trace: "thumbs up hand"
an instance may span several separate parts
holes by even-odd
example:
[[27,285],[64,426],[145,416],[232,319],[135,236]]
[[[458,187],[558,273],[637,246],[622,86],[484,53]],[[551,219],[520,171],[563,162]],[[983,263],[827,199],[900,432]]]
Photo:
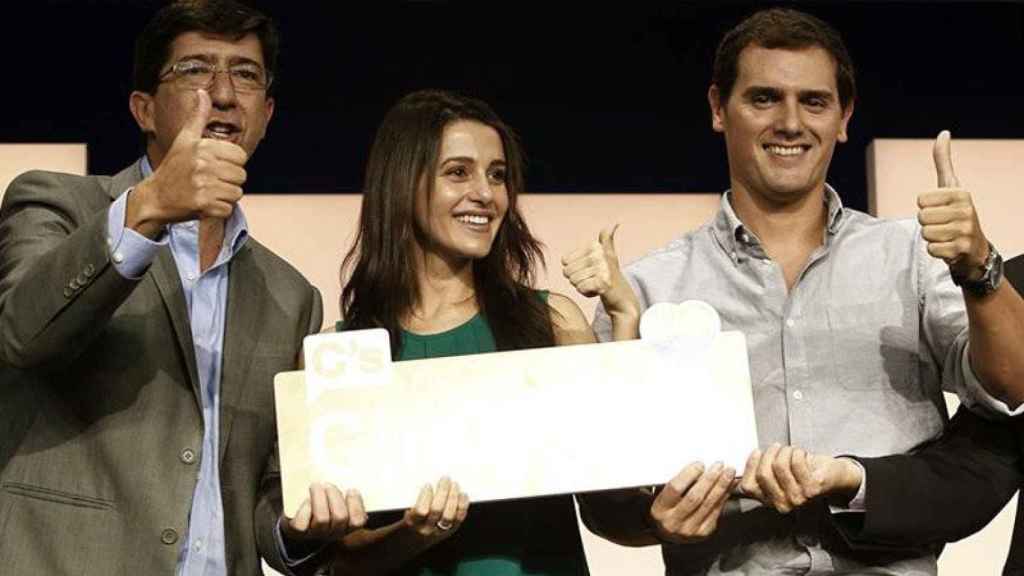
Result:
[[137,185],[130,196],[126,213],[126,225],[149,237],[157,237],[165,224],[200,218],[228,218],[242,195],[242,187],[247,177],[244,167],[249,155],[241,147],[233,143],[203,136],[210,119],[212,106],[210,97],[205,90],[197,90],[195,107],[152,175]]
[[922,227],[922,235],[927,244],[927,251],[934,257],[943,259],[949,266],[952,274],[970,281],[979,279],[983,273],[983,267],[989,251],[989,244],[981,229],[977,214],[970,193],[961,187],[953,167],[950,148],[950,132],[942,131],[936,139],[933,154],[937,174],[938,188],[918,196],[918,220]]
[[639,317],[640,306],[634,292],[621,271],[614,244],[614,236],[618,228],[617,223],[613,228],[601,230],[598,239],[570,253],[562,258],[563,274],[580,294],[589,297],[600,296],[605,309],[610,316],[625,315]]

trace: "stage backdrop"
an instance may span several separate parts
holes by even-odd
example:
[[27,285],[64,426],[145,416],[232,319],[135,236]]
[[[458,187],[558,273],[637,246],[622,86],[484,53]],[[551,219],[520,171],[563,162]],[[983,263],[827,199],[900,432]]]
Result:
[[[560,274],[560,256],[597,237],[600,228],[620,222],[617,245],[624,263],[634,259],[707,220],[718,206],[718,194],[591,194],[569,195],[526,194],[522,199],[523,211],[535,234],[547,244],[548,271],[540,277],[539,285],[574,296],[589,316],[595,303],[577,297]],[[322,290],[325,300],[325,325],[338,318],[339,268],[343,254],[351,244],[360,198],[353,195],[279,195],[248,196],[243,201],[254,236],[289,260]],[[974,192],[985,231],[1008,258],[1024,251],[1024,235],[1016,231],[1018,215],[1024,213],[1024,162],[1024,141],[953,141],[954,163],[963,186]],[[930,141],[878,140],[868,149],[870,206],[881,216],[914,216],[916,194],[936,186]],[[942,574],[995,574],[1000,570],[1007,550],[1012,527],[1011,506],[987,528],[973,537],[947,547],[939,563]],[[11,177],[25,170],[42,167],[83,174],[85,167],[84,145],[61,146],[0,145],[0,195]],[[583,532],[593,576],[664,574],[657,548],[631,549],[610,544]]]

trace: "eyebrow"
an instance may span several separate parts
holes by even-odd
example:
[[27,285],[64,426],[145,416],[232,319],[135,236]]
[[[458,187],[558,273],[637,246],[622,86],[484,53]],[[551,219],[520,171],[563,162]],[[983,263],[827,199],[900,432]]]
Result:
[[[197,60],[212,64],[217,64],[220,60],[219,56],[208,53],[195,53],[193,54],[187,54],[179,58],[177,62],[192,60]],[[232,55],[227,58],[228,65],[250,64],[264,69],[263,65],[257,61],[244,56]]]
[[[836,99],[835,95],[831,90],[810,89],[797,91],[798,97],[802,99],[807,98],[820,98],[828,101],[832,101]],[[758,94],[770,94],[776,96],[781,94],[785,91],[777,87],[753,85],[744,90],[743,96],[747,97]]]

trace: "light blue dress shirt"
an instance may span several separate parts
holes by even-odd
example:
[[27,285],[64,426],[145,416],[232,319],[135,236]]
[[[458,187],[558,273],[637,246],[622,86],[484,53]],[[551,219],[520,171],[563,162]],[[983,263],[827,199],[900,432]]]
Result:
[[[212,266],[205,271],[200,271],[198,221],[189,221],[167,226],[166,231],[157,241],[153,241],[124,226],[128,191],[114,202],[108,213],[108,239],[112,261],[119,273],[128,278],[137,278],[144,274],[162,247],[169,246],[179,273],[188,310],[198,372],[204,427],[199,472],[191,506],[188,536],[183,541],[179,556],[177,574],[192,576],[227,575],[223,512],[219,476],[219,442],[220,388],[228,284],[229,262],[244,244],[248,235],[248,226],[241,208],[237,206],[225,224],[225,235],[221,250]],[[142,170],[145,178],[153,172],[147,159],[142,159]]]

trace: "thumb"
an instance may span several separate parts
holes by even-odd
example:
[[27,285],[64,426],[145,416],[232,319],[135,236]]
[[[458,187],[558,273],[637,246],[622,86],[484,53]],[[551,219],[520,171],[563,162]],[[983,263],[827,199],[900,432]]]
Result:
[[949,130],[943,130],[936,139],[933,150],[933,157],[937,174],[938,186],[941,188],[956,187],[960,186],[959,181],[955,173],[952,162],[951,153],[951,138]]
[[184,135],[190,139],[198,140],[202,138],[205,128],[209,121],[212,105],[208,93],[201,89],[196,91],[196,102],[191,115],[181,129],[179,136]]
[[617,223],[610,228],[603,229],[599,234],[599,242],[604,250],[604,251],[615,255],[614,237],[620,225],[621,224]]

